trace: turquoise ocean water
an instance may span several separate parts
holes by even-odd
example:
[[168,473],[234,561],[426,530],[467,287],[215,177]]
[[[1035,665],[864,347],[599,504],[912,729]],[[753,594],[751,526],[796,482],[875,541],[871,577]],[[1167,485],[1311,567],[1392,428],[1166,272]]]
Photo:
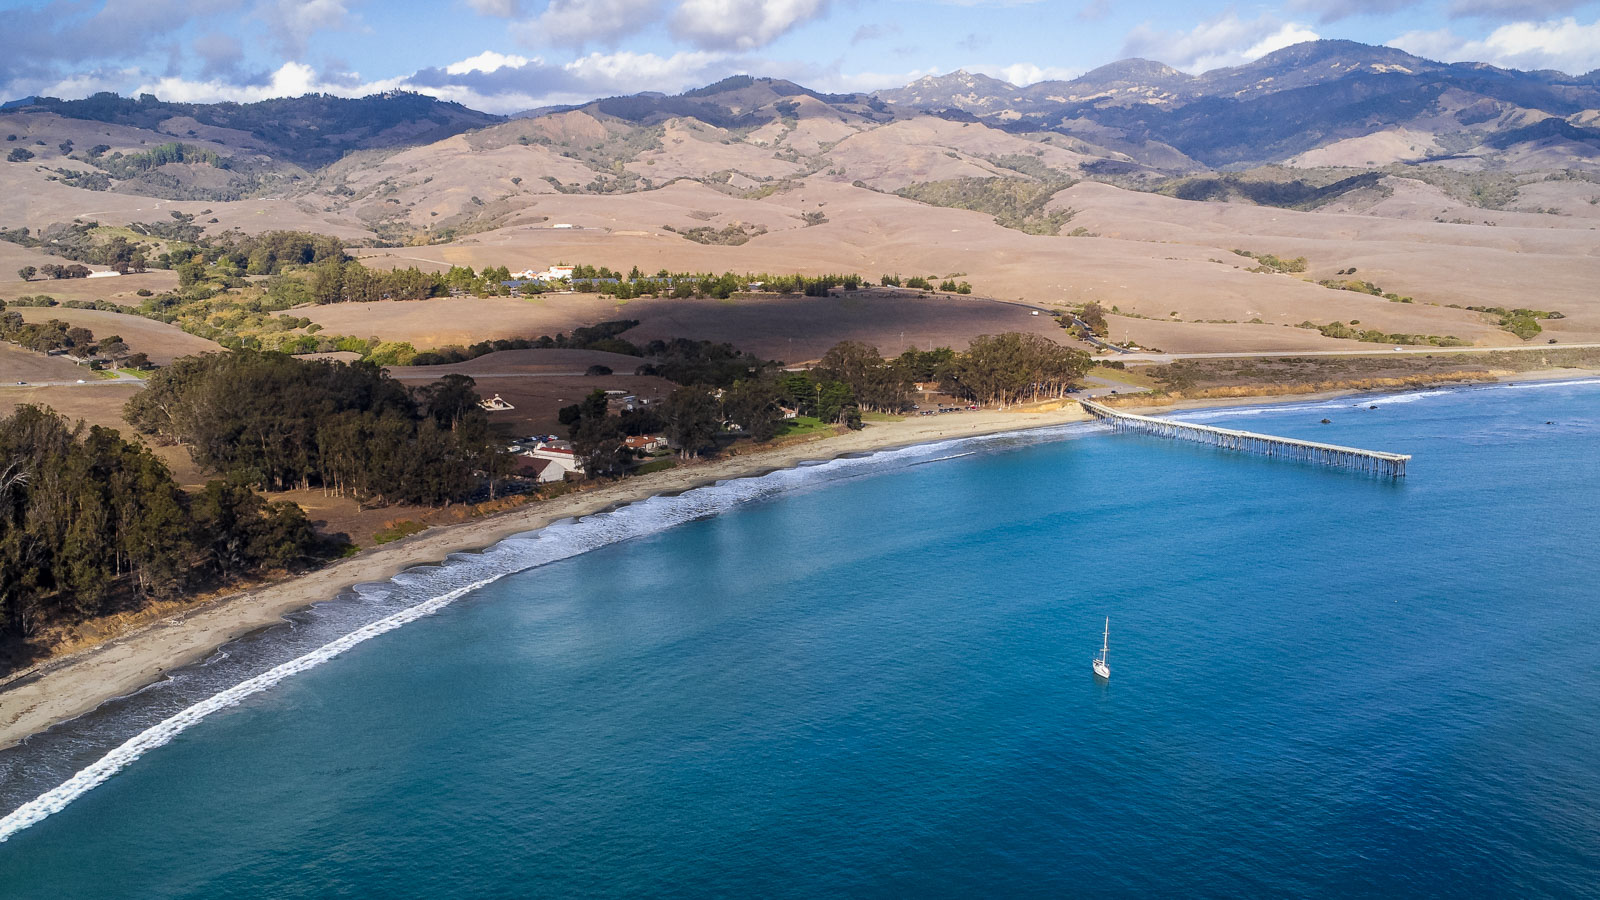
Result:
[[[1414,454],[1410,477],[1397,481],[1079,427],[922,447],[801,468],[637,504],[362,588],[234,645],[163,683],[0,754],[0,897],[876,897],[1059,896],[1600,897],[1600,383],[1488,387],[1187,415],[1195,421]],[[1088,668],[1109,615],[1112,680],[1098,684]]]

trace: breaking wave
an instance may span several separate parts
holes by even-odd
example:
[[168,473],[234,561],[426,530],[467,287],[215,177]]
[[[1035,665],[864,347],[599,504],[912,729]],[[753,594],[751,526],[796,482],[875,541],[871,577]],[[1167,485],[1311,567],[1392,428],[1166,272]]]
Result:
[[0,809],[12,809],[0,821],[0,843],[64,808],[146,754],[166,744],[212,714],[225,710],[385,633],[433,613],[506,576],[726,511],[742,504],[783,493],[923,463],[960,458],[982,450],[1046,443],[1096,431],[1090,422],[1034,430],[957,439],[808,464],[751,477],[733,479],[671,495],[659,495],[584,518],[557,521],[541,530],[511,537],[480,553],[455,554],[439,565],[413,567],[384,583],[360,585],[342,596],[285,617],[288,621],[231,644],[201,663],[173,671],[165,679],[108,702],[95,711],[37,735],[0,754]]

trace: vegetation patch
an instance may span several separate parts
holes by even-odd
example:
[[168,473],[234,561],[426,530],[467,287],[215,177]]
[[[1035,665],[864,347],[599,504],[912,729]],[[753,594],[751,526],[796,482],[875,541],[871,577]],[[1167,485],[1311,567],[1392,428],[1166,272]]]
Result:
[[1272,254],[1260,254],[1235,248],[1232,252],[1240,256],[1256,260],[1258,265],[1247,270],[1253,272],[1270,272],[1286,274],[1302,273],[1306,271],[1308,263],[1307,259],[1303,256],[1290,259],[1284,259]]
[[989,178],[965,177],[950,180],[912,184],[895,191],[898,195],[931,205],[988,213],[1003,227],[1038,235],[1058,235],[1063,226],[1076,215],[1076,209],[1046,211],[1046,206],[1055,194],[1075,183],[1070,180],[1037,181],[1025,178]]
[[427,529],[426,524],[410,520],[398,520],[386,522],[383,529],[373,535],[373,544],[384,544],[417,534]]
[[1565,318],[1564,314],[1559,312],[1518,308],[1509,310],[1503,307],[1481,306],[1468,306],[1467,309],[1496,316],[1498,326],[1527,341],[1543,331],[1537,320],[1553,320]]
[[745,244],[754,237],[767,233],[766,226],[736,222],[730,224],[719,230],[711,226],[702,226],[684,229],[679,229],[669,225],[662,226],[664,230],[680,234],[684,238],[698,243],[710,245],[737,246]]
[[1243,201],[1260,205],[1305,210],[1313,209],[1353,191],[1381,186],[1382,172],[1367,172],[1323,184],[1304,178],[1273,178],[1274,169],[1263,173],[1204,175],[1175,179],[1157,187],[1157,192],[1185,200],[1217,202]]
[[1328,337],[1384,344],[1405,345],[1426,345],[1444,347],[1454,347],[1471,346],[1471,342],[1454,336],[1396,333],[1386,333],[1373,329],[1358,330],[1342,322],[1319,325],[1308,320],[1301,323],[1295,327],[1316,330]]
[[1385,291],[1370,281],[1326,279],[1316,282],[1322,286],[1332,289],[1366,294],[1381,297],[1392,302],[1409,304],[1414,302],[1414,298]]

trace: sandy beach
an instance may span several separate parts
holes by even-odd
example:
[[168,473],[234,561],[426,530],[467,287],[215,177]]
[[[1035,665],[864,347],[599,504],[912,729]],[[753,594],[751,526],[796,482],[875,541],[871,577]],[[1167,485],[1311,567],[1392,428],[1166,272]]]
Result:
[[485,548],[507,537],[541,528],[557,520],[593,514],[614,506],[725,479],[751,476],[805,462],[940,440],[1059,425],[1089,418],[1076,403],[1048,411],[975,411],[868,424],[863,430],[736,456],[688,464],[454,525],[436,527],[402,540],[372,548],[299,577],[218,598],[83,651],[50,660],[0,690],[0,748],[13,745],[29,735],[92,710],[107,699],[124,695],[160,678],[165,670],[196,662],[231,640],[279,621],[286,614],[330,598],[355,584],[383,581],[409,567],[439,562],[454,553]]

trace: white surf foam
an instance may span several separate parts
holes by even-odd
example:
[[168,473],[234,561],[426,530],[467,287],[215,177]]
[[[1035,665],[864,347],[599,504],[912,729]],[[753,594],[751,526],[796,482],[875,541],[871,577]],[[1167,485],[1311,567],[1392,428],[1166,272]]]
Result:
[[57,812],[151,750],[166,744],[182,732],[215,712],[235,705],[250,696],[265,690],[294,675],[312,668],[363,642],[437,610],[469,592],[503,577],[503,573],[439,596],[367,625],[311,652],[278,666],[197,703],[136,735],[77,773],[62,784],[20,807],[0,820],[0,842]]
[[1462,389],[1456,389],[1420,391],[1368,398],[1361,398],[1357,405],[1370,406],[1379,406],[1399,404],[1407,404],[1434,397],[1457,393]]
[[[62,809],[151,751],[166,744],[207,717],[326,662],[360,644],[444,608],[460,598],[506,576],[727,510],[740,504],[811,483],[820,483],[860,472],[899,468],[950,449],[1001,443],[1039,443],[1088,432],[1079,425],[943,441],[778,470],[762,476],[723,481],[674,496],[654,496],[603,514],[559,521],[538,532],[512,537],[481,554],[456,554],[445,564],[408,570],[385,583],[357,586],[356,593],[374,601],[392,597],[395,590],[417,589],[427,594],[465,576],[472,580],[362,626],[315,649],[199,701],[133,736],[55,787],[0,818],[0,843]],[[951,459],[971,455],[970,451],[925,460]]]
[[1500,386],[1506,389],[1518,390],[1566,387],[1584,385],[1595,385],[1600,384],[1600,379],[1576,379],[1563,381],[1526,382],[1510,383]]

